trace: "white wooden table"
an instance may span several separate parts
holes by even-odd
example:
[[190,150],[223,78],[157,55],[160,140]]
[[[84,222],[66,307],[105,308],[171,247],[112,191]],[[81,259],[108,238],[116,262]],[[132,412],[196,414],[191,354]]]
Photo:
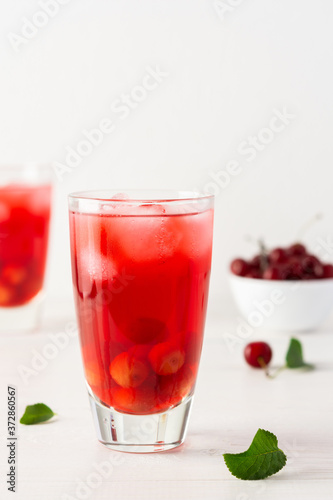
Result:
[[[235,332],[236,318],[209,317],[195,400],[185,444],[172,452],[143,455],[114,452],[103,447],[96,439],[84,384],[77,336],[68,338],[68,345],[57,351],[48,346],[55,343],[50,334],[64,331],[72,319],[61,304],[55,311],[49,314],[41,333],[30,335],[1,335],[0,340],[0,385],[1,395],[0,430],[1,439],[0,462],[0,499],[14,498],[23,500],[108,499],[233,499],[238,500],[333,499],[333,317],[319,331],[298,335],[303,344],[307,361],[315,363],[316,369],[312,372],[284,371],[274,380],[267,380],[262,371],[249,368],[243,360],[241,346],[236,347],[232,353],[223,338],[223,332]],[[285,451],[288,461],[284,469],[270,478],[262,481],[242,481],[231,476],[224,463],[222,453],[227,452],[241,452],[247,448],[259,426],[277,434],[280,448]],[[8,384],[16,384],[18,393],[18,417],[22,415],[26,405],[41,402],[48,404],[59,415],[53,421],[37,426],[18,425],[18,477],[16,494],[7,491],[5,475],[8,471],[6,441],[6,390]],[[270,334],[263,332],[252,336],[251,340],[269,338],[274,351],[273,365],[282,364],[289,340],[286,334]],[[55,357],[44,362],[39,358],[38,369],[24,380],[18,371],[18,366],[32,368],[33,359],[44,352]],[[96,476],[96,469],[102,467],[105,477]]]

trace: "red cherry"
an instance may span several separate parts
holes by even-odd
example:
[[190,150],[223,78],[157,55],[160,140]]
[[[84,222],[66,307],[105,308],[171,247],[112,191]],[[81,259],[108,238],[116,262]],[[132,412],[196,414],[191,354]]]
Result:
[[84,368],[85,374],[86,379],[90,387],[104,387],[104,385],[105,375],[97,362],[89,361],[91,362],[85,362]]
[[298,243],[291,245],[287,250],[287,254],[291,256],[304,255],[306,254],[306,247],[303,245],[299,243]]
[[109,371],[112,377],[118,385],[124,388],[135,388],[142,384],[147,377],[150,371],[148,361],[146,361],[140,357],[135,357],[134,353],[123,352],[114,359],[110,365]]
[[248,264],[245,260],[238,258],[236,259],[235,259],[231,262],[230,267],[232,273],[239,276],[245,276],[249,269],[249,265]]
[[249,365],[255,368],[265,368],[266,364],[267,366],[271,360],[272,356],[272,351],[270,347],[267,343],[263,342],[252,342],[247,345],[244,350],[244,355],[245,359]]
[[126,413],[143,414],[150,413],[155,405],[155,387],[156,381],[153,377],[150,381],[148,378],[145,383],[136,388],[130,387],[132,388],[116,387],[112,393],[112,404],[118,411],[125,411]]
[[194,385],[195,381],[195,374],[189,366],[186,363],[177,373],[163,376],[159,377],[159,385],[157,389],[158,399],[161,406],[160,409],[166,408],[172,406],[176,404],[191,391]]
[[323,265],[320,263],[319,263],[315,265],[313,273],[315,277],[315,278],[319,279],[324,277],[324,272]]
[[333,276],[333,265],[331,264],[324,264],[323,267],[323,278],[332,278]]
[[301,263],[304,273],[312,275],[314,277],[322,277],[323,273],[322,265],[321,264],[318,258],[313,255],[307,255],[302,258]]
[[260,270],[255,268],[251,269],[245,274],[245,277],[249,278],[260,279],[262,278],[262,274]]
[[159,375],[168,375],[176,373],[183,365],[185,360],[185,354],[183,350],[177,345],[171,342],[163,342],[155,345],[151,350],[149,354],[149,359],[152,367],[155,372]]
[[133,342],[137,344],[145,344],[153,342],[158,342],[163,340],[167,333],[165,324],[159,320],[154,318],[140,317],[134,320],[127,326],[123,330],[124,335]]
[[293,261],[295,262],[291,262],[288,267],[290,272],[293,277],[293,279],[301,279],[303,275],[303,269],[301,263],[298,261]]
[[249,262],[250,267],[253,268],[260,269],[261,263],[261,256],[259,255],[257,255],[253,257]]
[[272,250],[269,255],[269,260],[271,264],[278,264],[284,262],[286,259],[286,252],[284,249],[280,248],[276,248]]
[[274,266],[270,267],[269,267],[264,271],[263,275],[263,279],[272,280],[279,280],[283,279],[282,276],[281,271],[278,267]]
[[300,280],[302,277],[304,273],[303,269],[299,261],[294,258],[290,258],[281,268],[282,281],[283,280]]

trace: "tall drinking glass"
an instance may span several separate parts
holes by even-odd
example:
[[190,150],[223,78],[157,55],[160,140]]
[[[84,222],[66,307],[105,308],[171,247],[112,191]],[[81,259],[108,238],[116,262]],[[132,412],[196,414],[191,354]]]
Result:
[[74,292],[85,375],[94,420],[99,440],[109,448],[133,452],[151,452],[172,449],[184,441],[202,347],[211,263],[213,223],[213,197],[185,192],[133,192],[128,196],[107,191],[72,193],[69,198],[72,269]]
[[11,331],[34,330],[38,325],[47,254],[51,198],[51,171],[49,167],[29,163],[15,166],[0,166],[0,330],[5,332]]

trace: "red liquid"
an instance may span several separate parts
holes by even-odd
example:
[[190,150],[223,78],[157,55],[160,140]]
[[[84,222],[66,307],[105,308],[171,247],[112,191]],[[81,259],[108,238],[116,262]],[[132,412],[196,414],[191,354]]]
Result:
[[17,306],[25,304],[38,294],[42,287],[43,283],[47,251],[50,213],[50,203],[51,187],[47,185],[39,186],[14,185],[0,188],[0,307],[6,307]]
[[201,351],[208,293],[211,259],[213,211],[209,210],[198,214],[159,216],[113,216],[78,213],[70,213],[73,280],[86,379],[93,393],[104,403],[122,412],[144,414],[160,412],[176,405],[193,392]]

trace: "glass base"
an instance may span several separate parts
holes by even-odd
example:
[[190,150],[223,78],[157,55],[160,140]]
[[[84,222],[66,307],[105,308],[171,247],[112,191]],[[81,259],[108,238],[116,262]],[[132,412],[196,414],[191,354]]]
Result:
[[110,407],[105,406],[99,402],[89,393],[89,397],[94,421],[99,441],[107,447],[113,450],[134,453],[150,453],[170,450],[182,444],[185,438],[187,427],[193,396],[188,398],[177,406],[165,412],[161,413],[146,415],[137,415],[121,413]]
[[31,332],[37,329],[40,323],[41,311],[41,306],[44,297],[43,292],[39,292],[33,299],[26,304],[14,307],[0,307],[0,331],[4,333],[9,332],[19,333],[26,331]]

